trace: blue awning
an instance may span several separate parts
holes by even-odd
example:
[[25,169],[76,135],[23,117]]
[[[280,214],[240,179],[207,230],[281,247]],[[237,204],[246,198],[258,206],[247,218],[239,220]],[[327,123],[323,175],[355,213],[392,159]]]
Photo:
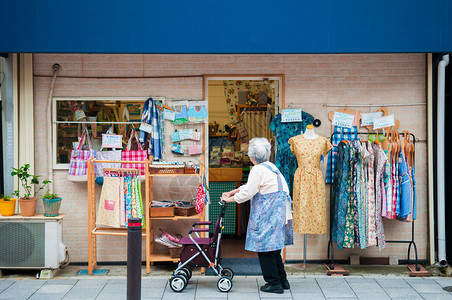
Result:
[[226,1],[136,0],[130,1],[106,0],[50,1],[4,0],[0,9],[0,52],[129,53],[380,53],[403,52],[452,52],[452,5],[450,0],[423,1],[419,0],[351,0],[240,1],[234,0]]

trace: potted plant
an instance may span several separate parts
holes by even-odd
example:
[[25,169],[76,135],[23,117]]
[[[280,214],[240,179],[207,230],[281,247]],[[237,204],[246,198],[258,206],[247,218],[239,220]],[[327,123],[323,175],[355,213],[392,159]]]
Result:
[[43,202],[45,210],[44,216],[49,217],[54,217],[59,215],[59,209],[61,204],[62,198],[60,197],[55,193],[51,193],[50,190],[46,190],[48,191],[43,195]]
[[15,211],[16,199],[12,198],[11,197],[6,195],[2,195],[1,197],[0,195],[0,214],[3,216],[10,216],[14,215]]
[[[30,165],[26,164],[18,168],[12,168],[11,176],[18,176],[20,183],[24,189],[24,193],[25,194],[21,195],[19,190],[16,190],[12,193],[19,198],[19,204],[22,215],[28,217],[34,215],[36,206],[37,199],[36,195],[51,181],[44,179],[41,184],[39,175],[34,175],[29,173]],[[35,187],[34,194],[33,191],[33,187]]]

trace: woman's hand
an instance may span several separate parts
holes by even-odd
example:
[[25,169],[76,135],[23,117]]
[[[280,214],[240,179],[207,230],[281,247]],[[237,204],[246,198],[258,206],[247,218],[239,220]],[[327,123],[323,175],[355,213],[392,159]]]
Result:
[[225,198],[229,198],[236,194],[238,191],[239,193],[239,189],[234,189],[236,190],[230,190],[232,191],[222,193],[222,199],[223,197]]
[[221,199],[222,201],[229,202],[233,202],[235,201],[233,196],[229,197],[222,196]]

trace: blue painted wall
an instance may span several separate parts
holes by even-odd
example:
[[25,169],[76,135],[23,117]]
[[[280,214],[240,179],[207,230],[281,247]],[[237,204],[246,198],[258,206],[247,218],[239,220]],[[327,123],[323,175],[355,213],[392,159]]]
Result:
[[59,52],[82,53],[317,53],[402,52],[452,52],[452,0],[297,0],[226,1],[136,0],[127,1],[109,0],[0,0],[0,52]]

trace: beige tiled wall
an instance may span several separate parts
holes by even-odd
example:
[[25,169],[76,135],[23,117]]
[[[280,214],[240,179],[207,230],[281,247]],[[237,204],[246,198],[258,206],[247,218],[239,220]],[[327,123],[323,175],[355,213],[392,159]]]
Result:
[[[331,128],[327,116],[328,112],[338,109],[327,105],[350,104],[422,103],[422,105],[393,107],[388,108],[390,114],[395,114],[401,125],[400,130],[410,130],[421,140],[416,147],[416,172],[418,203],[418,219],[416,223],[416,242],[421,260],[427,258],[428,237],[427,190],[426,105],[425,54],[355,54],[333,55],[126,55],[76,54],[34,54],[35,129],[36,171],[46,177],[48,156],[45,150],[47,135],[44,119],[51,78],[35,76],[52,74],[52,64],[59,63],[62,68],[59,76],[121,76],[126,78],[116,79],[94,78],[90,79],[58,78],[55,87],[54,96],[140,96],[157,95],[172,98],[202,98],[202,77],[133,79],[125,77],[136,76],[160,76],[218,74],[285,74],[285,101],[310,113],[322,121],[322,126],[315,130],[321,135],[330,136]],[[79,262],[87,261],[88,246],[87,235],[87,193],[85,185],[66,181],[66,171],[55,170],[55,190],[64,198],[61,209],[66,215],[64,222],[64,241],[69,249],[71,261]],[[100,236],[98,240],[98,261],[126,261],[126,238]],[[337,258],[347,258],[351,253],[368,257],[393,255],[406,259],[407,244],[388,244],[387,249],[380,252],[377,248],[343,250],[335,252]],[[308,235],[307,259],[326,259],[328,235]],[[385,220],[386,239],[410,239],[411,225],[397,221]],[[295,245],[287,247],[287,259],[298,260],[303,258],[303,235],[295,234]],[[163,223],[158,226],[176,226],[175,230],[185,231],[173,223]],[[368,112],[377,110],[362,107],[362,112]],[[43,211],[41,203],[37,209]]]

